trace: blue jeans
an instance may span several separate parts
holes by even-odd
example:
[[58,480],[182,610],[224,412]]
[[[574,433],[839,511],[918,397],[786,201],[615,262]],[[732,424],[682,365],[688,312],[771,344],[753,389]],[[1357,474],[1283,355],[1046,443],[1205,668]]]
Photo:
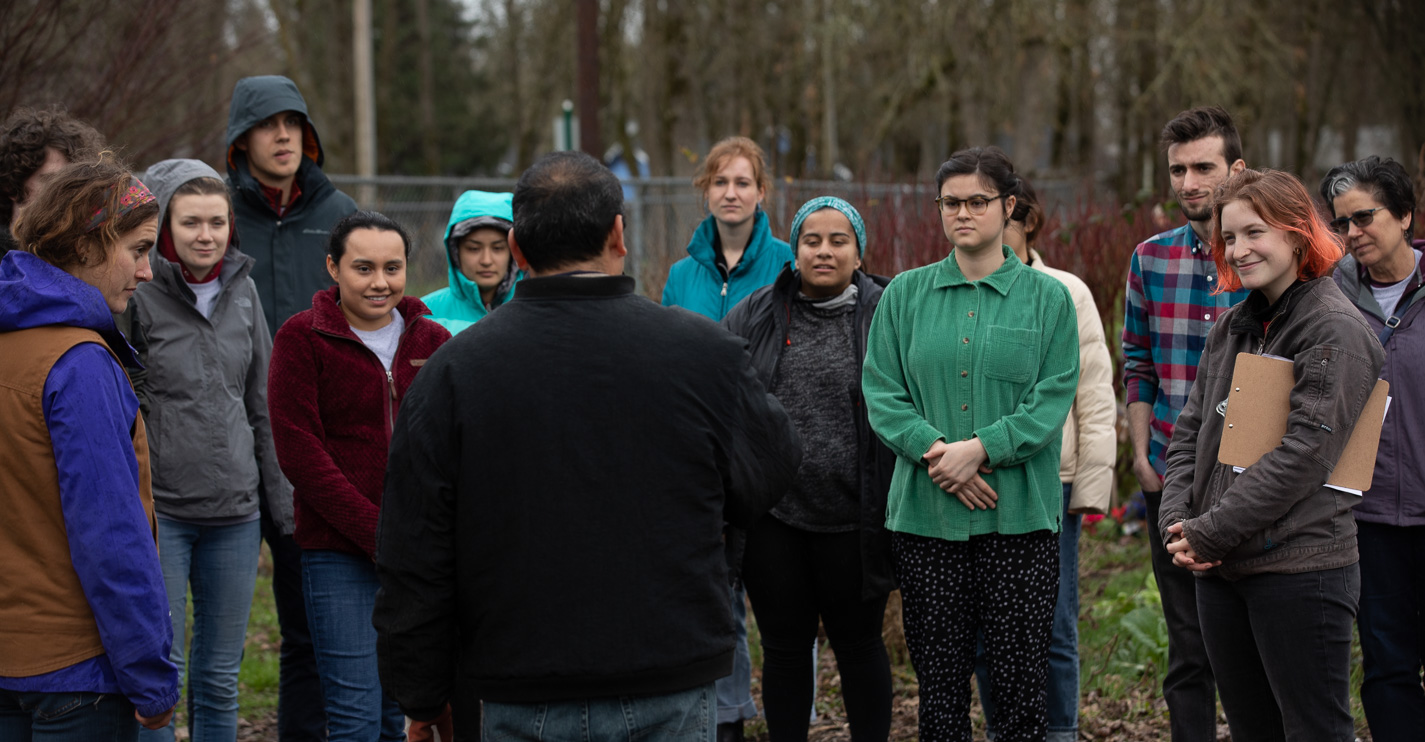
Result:
[[1425,728],[1425,696],[1421,684],[1422,669],[1425,665],[1425,526],[1394,526],[1358,521],[1361,585],[1361,597],[1358,623],[1363,660],[1364,678],[1360,693],[1372,737],[1377,742],[1416,740]]
[[[230,742],[236,738],[238,717],[238,675],[242,659],[249,613],[253,598],[260,546],[260,525],[258,521],[226,526],[203,526],[158,519],[159,552],[175,639],[169,656],[182,674],[185,664],[185,605],[190,583],[193,595],[194,620],[191,655],[187,676],[188,721],[192,742]],[[142,730],[139,737],[146,742],[171,742],[175,736],[174,723],[159,730]]]
[[0,740],[7,742],[133,742],[137,740],[140,726],[134,715],[134,706],[122,695],[84,692],[64,693],[41,693],[0,690]]
[[674,742],[714,742],[716,735],[714,683],[692,689],[663,695],[589,699],[549,703],[519,704],[484,702],[482,738],[486,742],[499,742],[503,740],[557,740],[561,742],[613,742],[617,740],[654,740]]
[[379,681],[376,649],[377,637],[372,621],[375,598],[379,585],[373,561],[364,557],[328,550],[302,551],[303,587],[317,665],[325,698],[329,742],[398,742],[404,739],[404,718],[397,704],[383,690]]
[[[1073,742],[1077,737],[1077,720],[1080,678],[1077,625],[1079,610],[1078,567],[1078,549],[1082,516],[1067,513],[1073,485],[1063,485],[1063,517],[1059,540],[1059,583],[1050,644],[1047,689],[1047,742]],[[982,642],[976,660],[977,686],[981,689],[990,689]],[[981,691],[981,701],[992,735],[994,706],[991,692]]]
[[729,591],[737,641],[732,674],[716,681],[717,723],[732,723],[757,717],[758,711],[756,704],[751,695],[751,665],[747,629],[747,608],[744,589],[740,584]]

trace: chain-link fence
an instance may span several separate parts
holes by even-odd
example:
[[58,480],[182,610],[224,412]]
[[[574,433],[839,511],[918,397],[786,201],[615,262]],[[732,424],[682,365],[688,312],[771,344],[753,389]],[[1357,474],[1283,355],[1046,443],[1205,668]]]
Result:
[[[894,184],[799,180],[778,181],[763,203],[774,234],[785,239],[795,210],[809,198],[822,195],[841,196],[856,206],[867,223],[868,267],[887,276],[928,262],[948,252],[933,201],[937,194],[933,183]],[[408,227],[416,244],[411,259],[408,293],[419,295],[446,285],[447,263],[442,241],[454,200],[465,190],[512,191],[516,182],[512,179],[386,176],[371,178],[332,174],[331,181],[365,208],[377,209]],[[640,292],[658,300],[670,264],[686,256],[685,248],[697,224],[708,215],[701,195],[686,178],[661,177],[624,180],[626,240],[629,250],[625,271],[637,279]],[[1047,208],[1095,196],[1099,188],[1077,181],[1035,180],[1035,184]]]

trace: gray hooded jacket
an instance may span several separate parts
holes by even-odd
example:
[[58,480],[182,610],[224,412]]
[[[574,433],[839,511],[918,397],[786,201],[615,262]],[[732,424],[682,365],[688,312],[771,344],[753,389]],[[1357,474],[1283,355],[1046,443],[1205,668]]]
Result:
[[[234,239],[219,266],[221,288],[209,318],[202,315],[179,266],[152,251],[153,280],[137,290],[133,304],[140,332],[134,333],[142,363],[149,371],[145,388],[151,407],[147,417],[154,501],[158,514],[182,520],[235,519],[257,513],[260,484],[274,521],[285,534],[293,531],[292,488],[279,470],[267,408],[267,381],[272,342],[254,284],[249,275],[255,261],[238,250]],[[167,160],[154,165],[143,179],[160,203],[160,238],[168,229],[168,206],[176,188],[201,176],[222,180],[216,171],[197,160]]]

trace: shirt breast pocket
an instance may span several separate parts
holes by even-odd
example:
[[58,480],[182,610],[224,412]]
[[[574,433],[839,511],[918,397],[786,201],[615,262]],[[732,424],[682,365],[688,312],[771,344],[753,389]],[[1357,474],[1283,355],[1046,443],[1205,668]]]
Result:
[[1033,330],[993,325],[987,328],[983,348],[984,360],[982,368],[985,375],[990,378],[1015,383],[1028,382],[1037,368],[1037,335]]

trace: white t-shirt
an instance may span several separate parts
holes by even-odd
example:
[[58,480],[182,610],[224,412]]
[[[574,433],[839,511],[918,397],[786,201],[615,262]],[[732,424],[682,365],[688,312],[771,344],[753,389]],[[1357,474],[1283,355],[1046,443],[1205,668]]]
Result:
[[[1372,281],[1371,286],[1372,294],[1387,317],[1393,315],[1396,307],[1403,296],[1410,279],[1408,275],[1405,279],[1386,286],[1378,286]],[[1416,266],[1415,270],[1418,270],[1421,253],[1413,250]]]
[[404,319],[399,311],[393,310],[391,314],[391,322],[384,327],[374,331],[364,331],[352,327],[353,331],[362,342],[377,355],[386,371],[390,372],[404,327]]
[[204,283],[188,283],[188,287],[194,292],[197,310],[206,318],[210,318],[216,299],[222,288],[222,279],[218,278]]

